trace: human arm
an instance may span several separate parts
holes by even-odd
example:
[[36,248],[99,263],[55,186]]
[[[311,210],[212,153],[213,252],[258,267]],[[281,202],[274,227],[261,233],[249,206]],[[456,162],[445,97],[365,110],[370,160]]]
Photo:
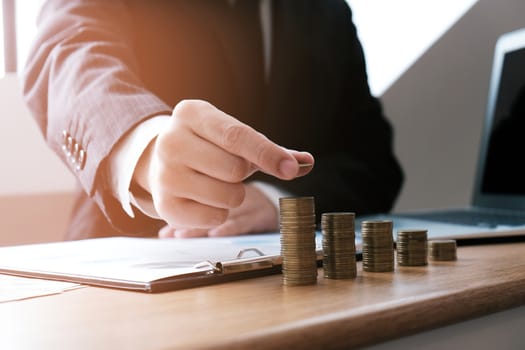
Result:
[[[171,113],[171,109],[143,84],[133,50],[132,21],[124,2],[84,1],[50,1],[45,6],[40,17],[40,31],[24,79],[24,92],[29,105],[51,146],[78,177],[85,190],[95,201],[115,227],[126,233],[142,231],[135,220],[126,215],[113,194],[112,174],[108,174],[108,158],[115,147],[137,124],[154,115]],[[67,130],[75,144],[79,144],[86,153],[85,162],[77,171],[77,164],[71,164],[61,148],[61,140],[56,137],[56,130]],[[268,141],[275,151],[295,162],[290,154]],[[148,183],[141,182],[142,187],[149,187]],[[191,140],[186,148],[191,149]]]
[[[129,233],[139,233],[149,229],[139,225],[125,214],[115,197],[111,195],[110,180],[107,176],[107,157],[117,142],[139,122],[154,115],[171,113],[171,107],[147,90],[141,82],[132,50],[132,21],[123,1],[47,1],[42,9],[38,22],[39,29],[23,75],[24,96],[30,109],[49,145],[77,177],[84,190],[96,203],[119,231]],[[65,130],[85,152],[85,162],[79,170],[62,149],[62,134]]]

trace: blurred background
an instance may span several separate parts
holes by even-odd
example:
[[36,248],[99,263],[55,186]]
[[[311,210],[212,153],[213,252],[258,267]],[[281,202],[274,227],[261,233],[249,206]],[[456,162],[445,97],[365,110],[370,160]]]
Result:
[[[525,26],[525,1],[519,0],[347,0],[354,13],[354,21],[365,51],[370,86],[373,94],[381,98],[385,111],[395,130],[395,149],[405,171],[406,182],[394,210],[462,206],[469,203],[478,153],[478,147],[485,110],[494,45],[499,35]],[[27,56],[29,47],[36,30],[36,17],[44,0],[2,0],[0,34],[0,167],[0,245],[61,240],[67,222],[75,181],[66,168],[48,148],[22,100],[19,76]]]

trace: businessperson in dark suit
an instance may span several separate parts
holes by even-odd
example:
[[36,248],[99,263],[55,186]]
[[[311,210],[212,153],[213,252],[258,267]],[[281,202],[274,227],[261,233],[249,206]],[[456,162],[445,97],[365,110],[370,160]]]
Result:
[[44,5],[38,20],[38,33],[23,74],[24,96],[49,145],[77,177],[80,186],[67,237],[71,239],[115,235],[128,235],[172,237],[219,236],[278,230],[277,201],[279,196],[315,196],[317,214],[332,211],[355,211],[358,215],[388,211],[392,207],[402,183],[402,172],[392,151],[392,130],[384,116],[379,101],[370,94],[362,51],[348,6],[344,0],[209,0],[165,1],[49,0]]

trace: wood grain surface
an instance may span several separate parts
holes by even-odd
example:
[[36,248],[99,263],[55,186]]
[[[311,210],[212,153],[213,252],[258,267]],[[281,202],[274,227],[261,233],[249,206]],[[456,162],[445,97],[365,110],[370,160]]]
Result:
[[16,302],[0,304],[0,349],[185,349],[204,348],[227,349],[321,349],[346,349],[373,344],[525,304],[525,243],[458,247],[458,260],[453,262],[432,262],[426,267],[399,267],[392,273],[377,273],[363,272],[359,262],[356,280],[329,280],[323,278],[321,268],[317,286],[283,287],[280,275],[276,275],[186,290],[157,294],[147,294],[92,287],[88,287],[57,295]]

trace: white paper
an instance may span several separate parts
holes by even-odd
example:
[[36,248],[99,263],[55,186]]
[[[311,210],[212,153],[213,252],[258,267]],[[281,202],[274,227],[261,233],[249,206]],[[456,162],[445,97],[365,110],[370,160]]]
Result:
[[[116,237],[5,247],[0,247],[0,272],[24,276],[45,278],[121,288],[151,291],[154,284],[160,286],[168,283],[194,281],[215,273],[215,263],[239,259],[238,255],[240,251],[246,251],[241,259],[257,257],[259,252],[265,256],[278,257],[280,253],[280,233],[275,233],[217,238],[172,239]],[[321,252],[321,236],[318,232],[316,239],[317,250]]]
[[241,249],[256,248],[266,255],[280,255],[280,234],[266,234],[221,238],[169,239],[118,237],[7,247],[0,247],[0,269],[27,271],[34,273],[51,273],[80,277],[95,277],[121,281],[150,282],[160,279],[179,275],[212,273],[213,265],[198,265],[204,261],[209,261],[213,264],[220,261],[234,260]]
[[80,284],[65,282],[28,278],[6,275],[0,275],[0,303],[25,299],[61,293],[65,291],[81,287]]

